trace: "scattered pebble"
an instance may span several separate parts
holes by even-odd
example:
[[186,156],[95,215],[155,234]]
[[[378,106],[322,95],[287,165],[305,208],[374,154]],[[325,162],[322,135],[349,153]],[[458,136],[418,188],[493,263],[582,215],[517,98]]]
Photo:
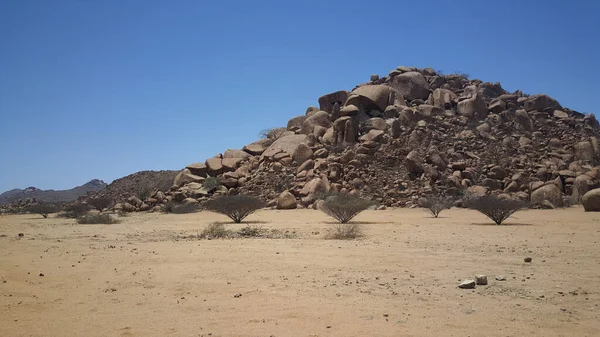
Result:
[[42,273],[40,273],[39,276],[42,277],[45,275]]
[[462,289],[474,289],[476,285],[476,284],[475,280],[466,280],[462,282],[461,282],[458,287]]
[[24,237],[24,233],[18,233],[18,237]]
[[238,298],[242,296],[242,294],[238,293],[234,295],[234,298]]
[[524,262],[528,263],[532,262],[532,258],[530,257],[526,257],[524,260]]
[[506,276],[504,275],[497,275],[496,277],[495,275],[495,280],[498,281],[506,281]]

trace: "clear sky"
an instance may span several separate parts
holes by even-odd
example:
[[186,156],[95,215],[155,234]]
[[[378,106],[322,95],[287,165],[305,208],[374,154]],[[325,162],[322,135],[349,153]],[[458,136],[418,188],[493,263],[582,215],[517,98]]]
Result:
[[322,95],[367,81],[372,72],[384,75],[399,65],[430,67],[449,73],[460,71],[485,81],[498,81],[509,91],[520,89],[529,94],[545,93],[557,98],[562,105],[583,112],[598,112],[597,98],[600,75],[600,1],[440,1],[324,1],[320,1],[80,0],[1,0],[0,5],[0,191],[31,186],[47,189],[70,188],[96,178],[109,181],[142,170],[180,169],[189,163],[202,161],[229,148],[238,148],[257,139],[260,129],[285,125],[289,118],[300,115]]

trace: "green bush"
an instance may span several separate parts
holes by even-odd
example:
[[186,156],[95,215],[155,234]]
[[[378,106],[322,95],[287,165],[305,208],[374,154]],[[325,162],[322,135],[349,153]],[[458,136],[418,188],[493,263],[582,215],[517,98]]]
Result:
[[348,222],[363,211],[374,205],[372,201],[360,198],[360,197],[342,193],[329,193],[322,204],[321,210],[328,215],[334,218],[343,224]]
[[218,197],[215,199],[207,201],[204,206],[208,210],[226,215],[236,223],[240,223],[245,218],[249,215],[262,208],[266,205],[263,201],[253,196],[239,195],[228,195]]

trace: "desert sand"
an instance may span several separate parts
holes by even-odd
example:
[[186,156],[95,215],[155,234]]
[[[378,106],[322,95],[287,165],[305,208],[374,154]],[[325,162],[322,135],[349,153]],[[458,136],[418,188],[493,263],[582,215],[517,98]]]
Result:
[[[193,237],[209,223],[228,220],[223,216],[208,212],[181,215],[135,214],[120,218],[121,223],[113,225],[78,225],[72,220],[52,217],[44,219],[36,215],[0,215],[0,336],[534,336],[600,336],[600,213],[584,213],[581,208],[551,211],[529,210],[518,213],[503,226],[497,226],[475,211],[455,209],[443,212],[439,218],[432,218],[423,209],[393,209],[363,212],[354,221],[363,223],[366,236],[360,240],[344,241],[323,239],[334,222],[320,211],[306,210],[283,211],[263,210],[246,218],[252,225],[294,233],[295,238],[275,239],[252,238],[244,239],[202,240]],[[457,288],[461,280],[473,278],[477,274],[487,274],[490,284],[469,290]],[[495,281],[497,275],[504,275],[507,281]],[[239,228],[245,225],[229,224],[229,228]]]

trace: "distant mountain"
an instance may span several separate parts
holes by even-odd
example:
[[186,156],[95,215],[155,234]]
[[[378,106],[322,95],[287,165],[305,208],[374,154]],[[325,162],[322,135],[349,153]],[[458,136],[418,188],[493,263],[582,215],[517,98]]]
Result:
[[49,202],[66,202],[73,201],[82,196],[86,196],[90,193],[94,193],[102,190],[108,186],[103,180],[94,179],[83,185],[67,190],[42,190],[35,187],[29,187],[25,189],[14,189],[0,194],[0,205],[7,204],[23,199],[30,198],[34,198],[38,201]]

